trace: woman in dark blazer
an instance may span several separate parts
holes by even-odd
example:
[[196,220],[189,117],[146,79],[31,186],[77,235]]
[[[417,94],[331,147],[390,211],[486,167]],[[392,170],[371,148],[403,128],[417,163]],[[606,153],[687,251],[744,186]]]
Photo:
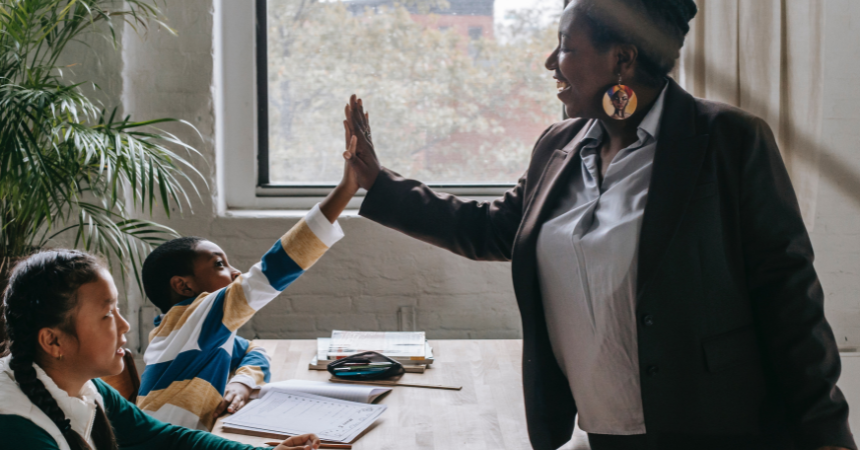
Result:
[[[848,407],[836,384],[841,369],[837,346],[824,314],[822,290],[813,266],[813,253],[789,177],[766,122],[731,106],[692,97],[668,77],[696,9],[692,0],[573,0],[565,10],[560,23],[559,45],[545,63],[558,80],[559,96],[571,119],[550,126],[538,140],[527,171],[512,190],[493,202],[468,201],[435,192],[418,181],[406,179],[380,165],[371,143],[369,126],[360,101],[353,97],[347,111],[349,133],[359,138],[358,152],[344,154],[367,193],[359,214],[386,226],[474,260],[511,260],[514,287],[522,318],[524,394],[530,440],[535,449],[555,449],[570,439],[577,413],[594,449],[856,449],[847,421]],[[613,120],[603,106],[603,96],[622,83],[636,95],[639,107],[626,120]]]

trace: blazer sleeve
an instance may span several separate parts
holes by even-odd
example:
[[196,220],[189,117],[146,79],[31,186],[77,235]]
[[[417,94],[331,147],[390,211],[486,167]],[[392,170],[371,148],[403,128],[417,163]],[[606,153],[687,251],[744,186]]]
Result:
[[801,449],[816,449],[823,446],[836,446],[857,449],[848,424],[848,404],[836,384],[841,370],[840,358],[833,333],[824,315],[823,292],[813,264],[813,251],[788,174],[769,126],[762,119],[757,119],[751,130],[752,144],[741,157],[740,209],[744,258],[749,293],[767,364],[772,368],[781,397],[785,403]]
[[[516,185],[500,198],[490,202],[468,201],[452,195],[437,193],[421,182],[404,178],[392,171],[383,168],[364,200],[358,214],[364,217],[417,239],[448,250],[459,255],[475,260],[490,261],[509,261],[512,256],[513,243],[523,217],[526,187],[528,182],[528,171],[519,179]],[[553,126],[545,130],[536,143],[532,153],[532,164],[535,155],[547,137],[557,127]]]

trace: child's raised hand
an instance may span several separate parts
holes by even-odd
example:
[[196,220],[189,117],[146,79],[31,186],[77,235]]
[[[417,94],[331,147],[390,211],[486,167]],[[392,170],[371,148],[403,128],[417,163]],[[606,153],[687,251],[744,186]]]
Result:
[[290,437],[277,446],[274,450],[315,450],[319,448],[320,444],[319,438],[314,434],[305,434],[303,435]]
[[216,409],[213,415],[216,418],[226,412],[235,413],[245,405],[249,400],[252,391],[249,387],[242,383],[234,382],[226,385],[223,399]]
[[353,195],[358,190],[359,186],[355,170],[349,165],[349,159],[356,155],[357,136],[353,135],[351,126],[349,121],[344,120],[345,138],[345,151],[343,155],[345,159],[343,177],[341,184],[353,191]]
[[355,173],[357,183],[363,188],[369,190],[375,181],[378,174],[382,168],[376,155],[372,141],[368,114],[364,112],[362,101],[353,94],[350,98],[350,102],[345,109],[346,120],[345,125],[350,136],[358,140],[352,152],[348,151],[343,155]]

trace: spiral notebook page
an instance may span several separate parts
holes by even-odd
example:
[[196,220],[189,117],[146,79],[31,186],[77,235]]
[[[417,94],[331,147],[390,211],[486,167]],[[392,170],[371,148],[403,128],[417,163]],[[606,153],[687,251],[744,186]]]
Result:
[[251,402],[237,413],[224,420],[224,425],[249,430],[258,430],[295,435],[315,432],[321,440],[349,443],[372,424],[388,408],[383,405],[375,405],[345,401],[308,394],[290,393],[270,391],[263,398]]

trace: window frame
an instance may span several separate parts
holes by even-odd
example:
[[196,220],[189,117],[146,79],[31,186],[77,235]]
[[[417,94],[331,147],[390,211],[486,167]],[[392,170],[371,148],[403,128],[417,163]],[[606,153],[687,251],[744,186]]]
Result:
[[[219,197],[218,208],[221,213],[232,210],[308,209],[321,200],[336,186],[332,183],[301,183],[279,184],[270,181],[269,156],[267,20],[267,0],[255,0],[251,10],[247,3],[228,0],[216,0],[214,19],[214,91],[216,118],[216,169]],[[499,197],[516,185],[516,180],[509,183],[449,183],[427,184],[436,191],[478,200],[491,200]],[[347,207],[353,210],[358,208],[366,192],[361,189]],[[253,157],[249,158],[249,149],[253,149]]]

